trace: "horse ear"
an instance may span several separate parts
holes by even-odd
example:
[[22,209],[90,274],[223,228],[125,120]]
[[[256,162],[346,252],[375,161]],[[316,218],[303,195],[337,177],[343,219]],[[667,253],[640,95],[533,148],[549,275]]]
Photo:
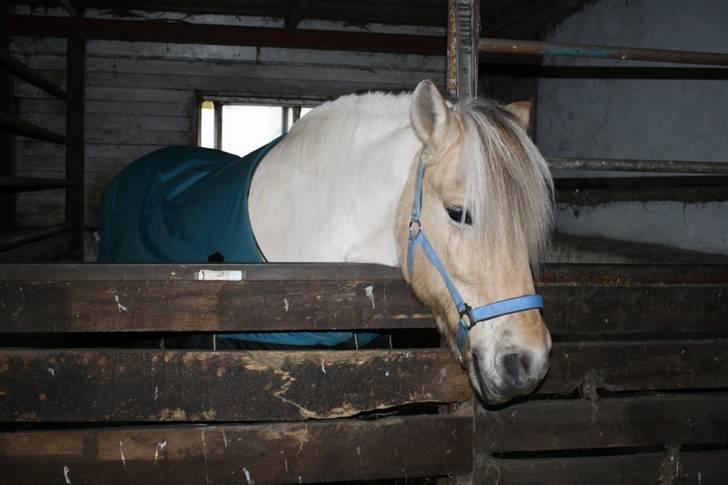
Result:
[[527,101],[519,101],[507,105],[506,107],[516,118],[518,122],[524,130],[528,131],[529,127],[532,109],[532,104]]
[[417,135],[423,143],[427,143],[438,138],[445,133],[449,115],[449,111],[446,102],[435,85],[431,80],[425,80],[420,82],[413,93],[411,111],[411,122]]

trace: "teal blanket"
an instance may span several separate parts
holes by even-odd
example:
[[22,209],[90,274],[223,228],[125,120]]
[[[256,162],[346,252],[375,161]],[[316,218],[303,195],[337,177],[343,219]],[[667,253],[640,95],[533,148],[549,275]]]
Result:
[[[256,243],[248,214],[248,191],[256,168],[271,148],[281,140],[279,138],[242,158],[225,152],[197,147],[169,147],[155,151],[132,163],[116,176],[105,189],[99,209],[100,239],[98,257],[98,263],[205,263],[210,262],[241,263],[264,263],[264,258]],[[225,334],[219,337],[288,345],[311,346],[335,346],[352,338],[352,332],[270,332]],[[358,333],[358,342],[364,346],[378,335],[370,333]]]

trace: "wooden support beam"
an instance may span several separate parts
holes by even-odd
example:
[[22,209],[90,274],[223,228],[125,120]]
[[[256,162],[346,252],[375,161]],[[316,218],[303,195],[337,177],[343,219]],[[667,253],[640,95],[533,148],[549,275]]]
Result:
[[472,418],[446,416],[406,417],[369,421],[338,421],[249,425],[101,428],[74,431],[58,430],[0,433],[0,467],[4,483],[45,484],[66,479],[73,483],[114,484],[121,482],[150,484],[209,483],[268,483],[285,484],[339,482],[397,478],[401,480],[471,472],[472,466]]
[[377,34],[350,32],[296,30],[204,24],[176,23],[161,21],[140,21],[13,15],[11,19],[10,34],[17,35],[58,36],[63,37],[76,34],[88,39],[156,42],[199,43],[201,38],[210,45],[245,45],[274,47],[392,52],[428,55],[445,55],[445,37],[417,35]]
[[0,192],[26,192],[33,191],[48,190],[68,187],[70,184],[66,179],[56,179],[29,177],[17,177],[0,175]]
[[55,143],[68,145],[72,143],[71,139],[67,136],[48,130],[5,113],[0,113],[0,130],[4,130],[11,133],[50,142]]
[[0,251],[6,250],[36,241],[68,231],[71,227],[67,224],[59,224],[51,226],[39,228],[25,229],[10,233],[0,236]]
[[[0,176],[11,177],[15,175],[15,138],[11,133],[0,130]],[[0,233],[11,232],[15,230],[17,224],[16,217],[16,195],[12,193],[0,193]],[[15,111],[14,100],[14,87],[11,77],[7,71],[0,69],[0,112],[13,116]],[[7,52],[9,48],[9,24],[10,2],[4,2],[0,7],[0,50]]]
[[33,85],[60,99],[68,101],[71,99],[66,91],[44,77],[26,66],[15,58],[4,48],[0,50],[0,65],[16,76]]
[[49,237],[28,243],[22,246],[17,247],[0,252],[0,262],[4,265],[12,263],[33,263],[52,262],[69,252],[73,238],[73,234],[70,230]]
[[84,253],[85,191],[85,138],[84,134],[85,122],[85,82],[86,60],[86,40],[78,34],[71,34],[67,40],[67,87],[69,96],[74,102],[66,107],[66,132],[69,142],[66,152],[65,168],[66,178],[69,182],[70,186],[66,193],[65,204],[65,221],[72,225],[75,236],[73,243],[72,254],[76,260],[83,261]]

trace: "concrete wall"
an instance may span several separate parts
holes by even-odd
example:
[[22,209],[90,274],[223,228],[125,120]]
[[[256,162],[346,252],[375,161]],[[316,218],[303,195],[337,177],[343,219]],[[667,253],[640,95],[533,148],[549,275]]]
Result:
[[[728,161],[728,80],[610,79],[541,79],[539,83],[539,105],[537,123],[537,143],[546,156],[562,156],[719,161]],[[728,2],[709,0],[602,0],[588,6],[559,25],[547,41],[688,50],[728,52]],[[663,243],[686,249],[728,254],[728,203],[686,204],[678,202],[649,202],[645,203],[616,203],[578,210],[562,205],[557,209],[557,229],[563,233],[600,236],[632,241]],[[560,58],[552,62],[560,65],[613,66],[617,61]],[[620,63],[631,66],[648,64]]]

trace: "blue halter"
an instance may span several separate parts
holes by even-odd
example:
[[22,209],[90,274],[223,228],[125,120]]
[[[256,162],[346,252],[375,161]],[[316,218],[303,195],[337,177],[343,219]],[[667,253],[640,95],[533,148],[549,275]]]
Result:
[[438,271],[449,292],[451,297],[460,316],[457,332],[457,341],[460,363],[463,364],[463,350],[468,332],[478,323],[498,317],[514,313],[535,309],[543,309],[544,305],[542,297],[536,294],[521,296],[503,300],[473,308],[466,303],[456,288],[440,259],[425,235],[420,220],[422,200],[424,169],[424,163],[421,157],[418,163],[415,185],[413,208],[410,219],[407,258],[408,271],[411,279],[413,270],[413,264],[417,246],[421,247],[425,255]]

